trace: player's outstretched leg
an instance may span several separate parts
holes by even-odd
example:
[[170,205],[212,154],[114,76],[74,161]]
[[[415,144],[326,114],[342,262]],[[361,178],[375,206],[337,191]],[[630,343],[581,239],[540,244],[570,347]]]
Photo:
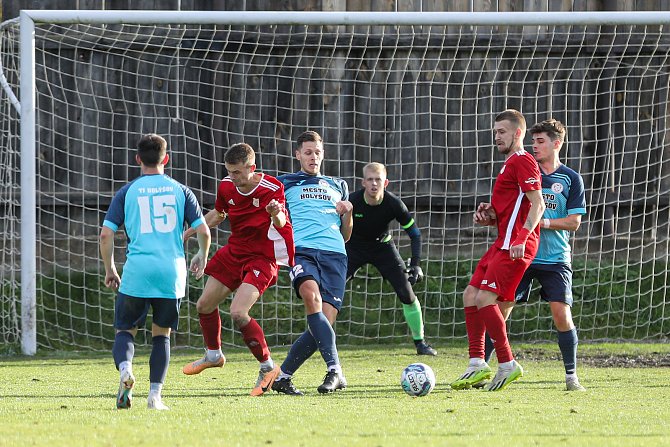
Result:
[[514,360],[500,364],[497,372],[491,383],[486,388],[487,391],[499,391],[504,389],[512,382],[519,379],[523,376],[523,369],[519,363]]
[[340,368],[329,369],[325,376],[323,383],[317,389],[318,393],[324,394],[331,393],[346,388],[347,384],[346,380]]
[[478,386],[476,385],[492,377],[493,373],[489,365],[481,359],[477,358],[478,359],[473,358],[463,374],[458,379],[451,383],[451,388],[457,390],[466,389]]

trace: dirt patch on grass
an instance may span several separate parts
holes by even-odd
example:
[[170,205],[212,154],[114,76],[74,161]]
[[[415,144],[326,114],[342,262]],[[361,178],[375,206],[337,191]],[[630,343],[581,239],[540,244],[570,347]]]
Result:
[[[594,367],[629,367],[633,368],[654,367],[670,367],[670,353],[660,353],[654,352],[647,354],[634,355],[618,354],[610,354],[586,352],[587,353],[578,352],[578,363]],[[522,360],[526,359],[539,361],[546,360],[561,360],[560,353],[543,349],[521,349],[514,352],[515,358]]]

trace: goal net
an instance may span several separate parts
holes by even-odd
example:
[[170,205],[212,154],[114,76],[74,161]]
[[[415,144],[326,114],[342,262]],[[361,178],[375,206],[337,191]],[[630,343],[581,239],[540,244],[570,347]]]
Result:
[[[259,169],[273,175],[299,170],[293,151],[295,138],[305,130],[317,130],[325,139],[324,174],[345,178],[351,190],[359,188],[363,165],[373,160],[387,165],[391,191],[403,197],[422,231],[425,280],[414,288],[423,306],[427,340],[438,344],[465,337],[462,294],[478,259],[494,238],[493,230],[473,226],[472,213],[479,201],[487,201],[502,161],[492,142],[493,117],[507,107],[521,110],[530,124],[552,117],[568,125],[567,141],[560,155],[563,162],[584,176],[588,213],[574,237],[574,316],[582,340],[660,340],[670,332],[670,310],[667,297],[670,206],[669,87],[670,15],[666,13],[538,13],[469,14],[301,13],[230,13],[27,11],[21,21],[4,22],[1,29],[0,198],[2,237],[0,244],[0,340],[17,345],[23,332],[34,328],[37,348],[105,348],[113,341],[113,292],[104,288],[97,236],[105,212],[115,191],[140,173],[133,160],[138,136],[151,131],[167,137],[171,158],[167,173],[193,190],[207,211],[212,208],[218,183],[225,174],[222,154],[229,145],[245,140],[257,151]],[[410,338],[399,300],[374,268],[363,268],[350,283],[336,327],[339,344],[408,342]],[[288,345],[305,329],[304,308],[282,271],[278,285],[268,290],[252,310],[272,345]],[[554,329],[548,305],[540,303],[536,290],[530,303],[516,307],[509,323],[510,337],[517,340],[554,340]],[[202,347],[195,303],[204,283],[190,282],[174,344],[181,346]],[[226,302],[221,306],[224,345],[244,345],[232,326]],[[29,53],[21,53],[20,28],[24,26],[34,26],[34,57]],[[403,255],[409,257],[409,240],[395,223],[392,234]],[[214,232],[214,250],[226,243],[229,228],[226,222]],[[124,261],[125,238],[117,235],[117,263]]]

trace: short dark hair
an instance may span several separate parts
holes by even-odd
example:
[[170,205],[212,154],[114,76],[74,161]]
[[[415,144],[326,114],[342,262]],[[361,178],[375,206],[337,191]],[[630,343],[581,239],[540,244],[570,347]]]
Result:
[[566,130],[564,126],[560,121],[553,119],[549,119],[538,123],[534,124],[530,130],[531,135],[542,133],[546,133],[549,138],[553,141],[559,140],[561,144],[565,141]]
[[514,109],[507,109],[497,115],[495,119],[495,122],[505,121],[506,120],[516,124],[517,127],[526,130],[526,121],[523,115],[518,111]]
[[154,133],[150,133],[142,136],[137,145],[137,152],[140,159],[143,164],[148,167],[155,167],[164,159],[167,152],[167,143],[164,138]]
[[308,142],[323,143],[322,137],[318,133],[314,131],[305,131],[296,139],[297,149],[301,148],[301,147],[304,142]]
[[255,153],[253,149],[249,144],[243,143],[236,143],[229,148],[224,155],[224,162],[231,164],[242,164],[246,166],[255,164]]

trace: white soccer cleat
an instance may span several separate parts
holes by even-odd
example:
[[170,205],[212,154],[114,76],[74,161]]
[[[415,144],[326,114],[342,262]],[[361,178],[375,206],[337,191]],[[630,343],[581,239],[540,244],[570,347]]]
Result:
[[473,387],[477,387],[478,384],[490,378],[493,374],[491,369],[488,364],[484,362],[484,363],[474,366],[468,366],[463,374],[456,380],[450,384],[451,388],[455,390],[467,389]]
[[157,395],[151,395],[148,397],[148,401],[147,408],[153,410],[169,410],[169,406],[168,408],[162,401],[161,396]]
[[566,381],[566,391],[586,391],[586,388],[581,385],[577,377],[573,377],[575,378],[567,378]]
[[513,381],[517,380],[523,376],[523,369],[519,363],[514,360],[514,365],[510,368],[503,368],[499,367],[497,372],[495,376],[491,382],[486,388],[487,391],[498,391],[502,390],[508,386]]

